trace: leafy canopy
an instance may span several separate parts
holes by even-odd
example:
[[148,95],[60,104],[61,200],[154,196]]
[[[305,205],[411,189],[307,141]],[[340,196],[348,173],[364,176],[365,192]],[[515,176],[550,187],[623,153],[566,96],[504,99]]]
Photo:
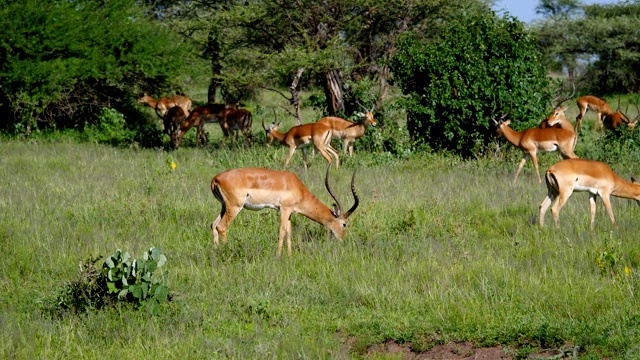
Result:
[[492,14],[479,14],[460,17],[443,27],[439,37],[433,41],[422,41],[417,33],[408,33],[401,37],[391,64],[394,75],[406,97],[405,106],[409,115],[408,127],[413,138],[439,150],[449,150],[465,156],[470,156],[482,150],[493,135],[491,124],[491,116],[499,116],[499,112],[511,109],[513,120],[539,120],[544,117],[545,107],[550,96],[549,82],[539,59],[540,55],[532,38],[524,31],[522,23],[514,19],[496,17]]

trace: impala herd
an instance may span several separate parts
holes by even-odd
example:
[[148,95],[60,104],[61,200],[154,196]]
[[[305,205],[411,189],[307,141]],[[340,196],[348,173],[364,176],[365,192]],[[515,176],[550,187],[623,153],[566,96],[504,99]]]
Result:
[[[287,253],[291,257],[291,214],[299,213],[326,227],[339,241],[344,238],[348,218],[358,208],[359,200],[355,188],[355,171],[350,182],[354,203],[348,211],[344,212],[341,204],[329,185],[330,170],[333,164],[339,169],[339,152],[331,146],[331,139],[342,139],[344,153],[353,156],[353,142],[364,135],[367,127],[376,126],[373,109],[357,115],[363,120],[354,122],[333,116],[324,117],[316,122],[295,126],[282,133],[277,118],[267,126],[261,121],[266,137],[266,145],[271,146],[274,140],[288,147],[288,153],[283,164],[287,167],[296,149],[302,149],[304,169],[307,170],[307,148],[317,149],[328,162],[325,178],[326,189],[335,202],[332,209],[320,202],[294,173],[261,168],[238,168],[225,171],[212,178],[211,187],[212,194],[222,205],[221,211],[211,225],[213,241],[217,247],[220,236],[226,244],[226,232],[231,223],[242,209],[259,210],[266,208],[278,209],[280,213],[279,241],[276,255],[280,257],[285,238],[287,242]],[[589,95],[580,97],[577,101],[579,112],[574,127],[564,114],[568,107],[561,105],[574,94],[557,102],[550,115],[541,122],[539,127],[518,131],[509,127],[511,121],[504,114],[499,120],[493,119],[497,133],[524,153],[512,181],[515,183],[528,158],[532,159],[539,183],[542,182],[538,167],[537,153],[558,151],[563,159],[549,168],[545,174],[547,195],[539,207],[539,224],[544,227],[544,216],[550,206],[556,226],[561,208],[573,192],[589,191],[591,211],[590,225],[593,230],[596,210],[596,196],[601,197],[611,222],[615,223],[609,196],[633,199],[640,205],[640,183],[625,181],[602,162],[578,158],[574,152],[583,119],[588,110],[596,113],[596,129],[614,129],[622,124],[634,128],[640,115],[633,122],[619,109],[614,112],[605,100]],[[152,106],[163,121],[165,134],[169,134],[173,148],[179,147],[182,138],[192,127],[196,127],[196,145],[207,142],[204,127],[206,123],[219,123],[224,136],[224,144],[229,136],[233,145],[240,131],[248,144],[252,143],[252,115],[250,111],[226,104],[206,104],[190,110],[191,100],[183,96],[155,99],[145,94],[137,101]]]

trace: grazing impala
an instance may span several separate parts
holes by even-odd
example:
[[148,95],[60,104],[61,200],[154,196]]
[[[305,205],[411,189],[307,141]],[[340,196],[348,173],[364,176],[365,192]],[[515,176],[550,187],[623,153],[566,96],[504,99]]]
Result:
[[306,153],[307,147],[314,145],[322,155],[330,164],[335,157],[336,163],[336,168],[339,168],[339,156],[336,150],[330,144],[332,133],[331,129],[328,125],[321,123],[312,123],[295,126],[290,129],[287,133],[282,133],[278,131],[279,123],[274,122],[270,124],[269,128],[265,127],[263,120],[262,125],[266,133],[266,145],[270,146],[274,139],[289,147],[289,152],[285,160],[285,167],[287,166],[296,149],[301,148],[303,151],[303,159],[305,171],[307,168],[307,155]]
[[577,158],[573,150],[577,141],[577,137],[576,133],[564,129],[552,128],[532,128],[521,131],[515,131],[509,127],[510,120],[502,120],[507,116],[505,115],[498,122],[493,118],[494,123],[497,127],[498,133],[503,136],[512,144],[523,151],[524,155],[520,162],[513,181],[515,184],[519,174],[526,162],[527,158],[532,158],[538,179],[539,184],[542,182],[539,172],[537,157],[537,151],[550,152],[559,151],[563,158]]
[[181,107],[177,106],[174,106],[167,111],[162,118],[163,119],[164,131],[167,135],[172,136],[173,133],[181,126],[182,122],[186,119],[186,115]]
[[354,199],[354,205],[345,213],[340,202],[331,189],[329,183],[329,172],[331,164],[330,162],[326,172],[325,185],[327,190],[335,202],[333,210],[322,203],[311,193],[294,173],[258,168],[242,168],[229,170],[217,175],[212,179],[211,188],[216,199],[222,203],[222,209],[220,213],[211,225],[213,240],[216,247],[219,243],[218,238],[222,236],[222,242],[226,244],[227,238],[226,232],[232,221],[243,208],[251,210],[260,210],[264,208],[278,209],[280,213],[280,220],[278,244],[276,255],[280,257],[285,237],[287,242],[287,254],[291,256],[291,246],[292,230],[290,218],[292,214],[299,213],[329,229],[336,238],[342,241],[344,237],[348,218],[358,208],[359,201],[355,189],[355,171],[352,177],[351,184],[351,189]]
[[196,127],[196,144],[197,146],[201,139],[205,145],[207,140],[204,130],[204,123],[218,122],[220,118],[220,113],[226,109],[226,104],[205,104],[194,109],[184,121],[178,130],[172,134],[171,139],[174,148],[178,148],[182,138],[190,128]]
[[611,130],[615,130],[619,126],[624,124],[630,128],[635,127],[640,117],[640,113],[633,122],[623,113],[617,110],[615,113],[609,114],[604,115],[602,120],[604,128]]
[[192,100],[184,96],[176,95],[174,96],[156,99],[144,93],[144,95],[136,100],[139,103],[145,103],[160,112],[162,118],[166,114],[171,107],[177,106],[181,107],[186,115],[188,115],[192,104]]
[[602,199],[611,222],[615,224],[615,220],[610,201],[610,196],[633,199],[640,205],[640,185],[632,177],[630,182],[621,178],[604,163],[597,161],[581,159],[568,159],[559,162],[551,166],[546,172],[547,196],[540,205],[539,221],[540,226],[544,226],[544,216],[550,205],[554,203],[551,210],[556,226],[558,226],[558,219],[560,210],[574,191],[589,191],[590,211],[590,226],[593,230],[596,211],[596,198],[599,194]]
[[594,96],[590,95],[586,95],[578,98],[577,103],[579,109],[579,113],[576,119],[576,130],[580,131],[582,121],[587,111],[590,110],[596,113],[597,121],[596,125],[594,129],[602,128],[603,124],[603,115],[611,114],[615,113],[611,108],[609,104],[604,100]]
[[357,123],[333,116],[324,117],[317,121],[317,123],[323,123],[329,125],[332,130],[332,135],[333,139],[339,139],[343,140],[343,150],[345,154],[353,155],[353,145],[357,139],[363,136],[367,127],[372,126],[376,126],[376,122],[371,111],[364,113],[359,113],[357,114],[363,118],[361,122]]

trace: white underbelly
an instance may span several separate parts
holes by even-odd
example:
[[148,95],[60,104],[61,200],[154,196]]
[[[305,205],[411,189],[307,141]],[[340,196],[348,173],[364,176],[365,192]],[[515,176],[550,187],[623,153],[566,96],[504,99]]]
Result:
[[575,184],[574,187],[574,191],[581,192],[588,192],[592,194],[599,194],[598,190],[595,188],[584,186],[578,185],[580,184]]

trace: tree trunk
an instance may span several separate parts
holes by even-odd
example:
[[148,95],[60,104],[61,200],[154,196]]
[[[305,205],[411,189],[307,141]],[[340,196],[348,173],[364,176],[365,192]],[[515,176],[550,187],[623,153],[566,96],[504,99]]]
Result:
[[214,28],[209,32],[206,53],[211,59],[212,75],[211,82],[208,89],[208,103],[216,103],[216,96],[217,92],[220,87],[219,78],[220,73],[221,75],[222,66],[220,62],[221,54],[220,55],[221,48],[219,36],[219,32]]
[[344,93],[342,89],[342,75],[340,71],[336,70],[332,70],[325,73],[325,82],[324,87],[327,105],[327,110],[329,115],[335,116],[339,114],[339,113],[344,114],[345,110],[344,97]]
[[301,112],[299,95],[298,84],[303,73],[306,68],[299,68],[295,76],[289,89],[291,95],[290,104],[294,107],[298,125],[302,125],[302,117]]

